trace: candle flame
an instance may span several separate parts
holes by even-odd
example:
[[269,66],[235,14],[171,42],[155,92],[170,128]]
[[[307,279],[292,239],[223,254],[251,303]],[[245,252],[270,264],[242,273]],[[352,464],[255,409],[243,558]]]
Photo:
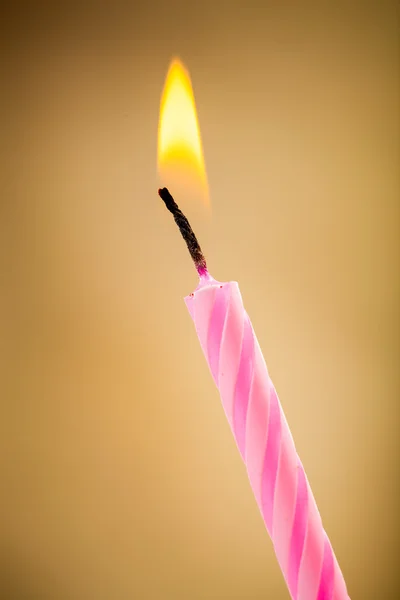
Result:
[[201,138],[192,85],[188,71],[180,60],[176,58],[171,61],[167,75],[161,99],[158,133],[158,169],[162,185],[170,186],[172,190],[176,191],[177,187],[194,193],[202,199],[205,204],[209,205],[208,185]]

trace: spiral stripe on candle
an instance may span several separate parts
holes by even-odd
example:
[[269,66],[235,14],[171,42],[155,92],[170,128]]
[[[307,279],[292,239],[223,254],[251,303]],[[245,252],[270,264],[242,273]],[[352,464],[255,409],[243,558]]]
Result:
[[264,400],[269,397],[269,383],[258,346],[255,339],[254,358],[254,367],[249,399],[246,427],[245,462],[251,485],[258,504],[262,512],[263,471],[265,460],[265,451],[267,446],[267,442],[269,415],[270,404]]
[[[243,313],[240,309],[242,304],[240,294],[238,289],[231,286],[227,286],[229,290],[228,302],[220,347],[220,354],[218,374],[218,385],[220,393],[226,400],[223,404],[229,424],[233,427],[233,407],[237,378],[230,377],[231,372],[238,373],[240,367],[242,348],[244,324]],[[224,294],[224,288],[222,288],[220,293]],[[242,318],[237,318],[239,313]]]
[[210,325],[208,330],[207,353],[210,369],[215,382],[217,386],[219,385],[218,376],[220,352],[220,347],[223,329],[225,321],[228,303],[229,290],[226,286],[221,293],[217,294],[214,303],[210,317]]
[[263,495],[262,512],[267,529],[272,538],[273,507],[275,486],[279,459],[279,452],[281,440],[281,424],[279,402],[274,388],[271,382],[270,405],[270,417],[268,427],[267,444],[265,454],[262,478],[263,486]]
[[[308,497],[307,526],[302,555],[301,564],[298,575],[297,600],[306,600],[317,597],[320,582],[324,548],[324,536],[321,535],[322,525],[321,518],[309,485],[307,481]],[[340,598],[347,598],[347,595]]]
[[254,350],[253,333],[249,318],[245,314],[244,322],[243,341],[241,351],[241,356],[236,384],[234,402],[233,407],[234,411],[233,415],[234,435],[243,460],[245,459],[246,421],[250,389],[253,372],[253,354]]
[[192,297],[185,299],[192,316],[214,379],[220,391],[222,403],[240,452],[245,462],[251,485],[293,600],[349,600],[342,574],[325,531],[301,462],[297,454],[291,434],[274,387],[270,379],[263,356],[249,319],[244,309],[239,289],[236,283],[208,285],[197,290]]
[[332,600],[334,588],[334,567],[333,552],[329,540],[324,531],[324,554],[322,567],[320,584],[318,593],[317,600]]
[[296,503],[297,483],[297,469],[298,459],[288,426],[285,422],[284,415],[281,409],[281,440],[279,464],[275,487],[273,511],[273,532],[272,536],[275,552],[285,578],[287,581],[289,568],[290,546],[291,542]]
[[293,598],[297,598],[298,578],[298,573],[303,550],[307,524],[307,514],[308,496],[307,483],[304,471],[300,462],[299,463],[297,473],[297,493],[295,515],[293,525],[289,560],[288,585]]

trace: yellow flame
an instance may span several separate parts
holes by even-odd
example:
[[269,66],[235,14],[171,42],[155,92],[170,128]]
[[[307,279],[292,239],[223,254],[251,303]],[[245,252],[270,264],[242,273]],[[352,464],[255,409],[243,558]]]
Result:
[[168,185],[172,179],[174,188],[170,190],[174,194],[175,182],[201,195],[205,203],[209,203],[208,185],[199,125],[197,115],[195,101],[189,73],[180,60],[175,57],[170,64],[161,98],[158,134],[158,168],[162,185]]

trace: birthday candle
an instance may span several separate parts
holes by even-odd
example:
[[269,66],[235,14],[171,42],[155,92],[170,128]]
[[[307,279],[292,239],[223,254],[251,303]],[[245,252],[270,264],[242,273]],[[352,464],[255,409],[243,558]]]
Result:
[[219,390],[224,410],[248,473],[250,483],[266,527],[272,540],[278,561],[293,600],[349,600],[343,576],[325,530],[302,464],[296,450],[292,436],[250,320],[244,308],[238,284],[234,282],[221,283],[213,279],[208,272],[206,262],[192,229],[167,189],[163,188],[159,194],[172,214],[185,240],[201,280],[195,291],[184,299],[193,320],[198,337],[213,378]]

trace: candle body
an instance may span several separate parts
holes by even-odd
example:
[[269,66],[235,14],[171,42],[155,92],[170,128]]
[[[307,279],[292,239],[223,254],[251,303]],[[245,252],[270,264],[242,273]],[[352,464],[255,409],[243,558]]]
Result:
[[238,447],[246,466],[253,491],[267,529],[271,537],[278,560],[293,600],[349,600],[342,574],[328,538],[323,528],[320,515],[296,449],[286,420],[249,318],[244,308],[237,282],[219,283],[206,274],[201,279],[198,288],[184,300],[194,322],[198,337],[215,382],[220,392],[222,403]]

